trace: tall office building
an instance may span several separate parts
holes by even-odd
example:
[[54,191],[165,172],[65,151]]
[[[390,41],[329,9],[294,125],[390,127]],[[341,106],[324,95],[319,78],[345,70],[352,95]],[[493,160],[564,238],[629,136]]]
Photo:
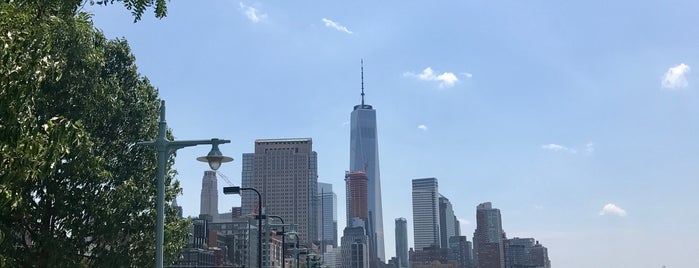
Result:
[[398,267],[408,267],[409,262],[408,257],[408,248],[407,225],[407,220],[403,217],[395,219],[395,241],[396,255],[398,262]]
[[368,214],[369,219],[368,224],[369,228],[367,231],[374,245],[371,254],[385,262],[383,220],[382,210],[381,187],[380,176],[376,111],[371,105],[365,104],[364,99],[363,72],[363,64],[362,66],[362,81],[361,104],[355,105],[351,115],[350,128],[351,126],[350,139],[350,171],[364,171],[368,179]]
[[348,171],[345,175],[346,188],[346,214],[347,226],[351,226],[351,223],[354,218],[358,218],[362,220],[366,223],[368,223],[368,179],[365,172],[358,171],[350,173]]
[[413,214],[414,242],[415,250],[419,251],[431,246],[440,247],[441,243],[440,238],[439,203],[438,182],[436,178],[422,178],[412,180],[412,206]]
[[532,264],[536,267],[545,268],[551,268],[551,264],[550,260],[548,256],[548,252],[547,248],[538,243],[540,242],[536,241],[534,245],[530,250],[530,260]]
[[218,198],[217,183],[217,179],[215,171],[205,171],[202,180],[202,184],[200,204],[200,215],[212,221],[217,220],[219,214],[218,211]]
[[348,226],[343,231],[343,236],[341,239],[341,252],[342,268],[369,268],[369,242],[363,226]]
[[473,268],[473,258],[472,243],[467,240],[466,236],[453,236],[449,238],[449,249],[450,259],[457,261],[459,268]]
[[337,198],[332,189],[332,184],[319,182],[318,184],[319,218],[318,216],[319,224],[319,232],[318,236],[321,241],[321,248],[325,253],[326,249],[326,246],[329,245],[333,247],[337,247]]
[[547,249],[540,244],[533,238],[520,238],[516,237],[504,240],[504,247],[506,268],[518,268],[522,267],[543,268],[550,268],[550,262],[548,258]]
[[440,194],[439,199],[439,205],[440,227],[440,234],[441,248],[449,248],[449,238],[456,235],[457,227],[457,223],[452,206],[451,202],[447,198]]
[[491,202],[487,202],[478,205],[476,215],[477,227],[474,233],[474,244],[477,262],[479,268],[505,268],[504,244],[505,234],[502,228],[501,217],[500,210],[492,207]]
[[[259,139],[255,141],[255,152],[243,154],[242,187],[251,187],[257,189],[262,197],[262,205],[267,215],[277,215],[283,218],[286,224],[297,224],[300,242],[304,244],[309,244],[317,240],[317,215],[318,210],[317,203],[317,154],[312,149],[312,138],[299,138],[295,139]],[[242,203],[243,215],[257,214],[257,195],[253,192],[243,190]]]

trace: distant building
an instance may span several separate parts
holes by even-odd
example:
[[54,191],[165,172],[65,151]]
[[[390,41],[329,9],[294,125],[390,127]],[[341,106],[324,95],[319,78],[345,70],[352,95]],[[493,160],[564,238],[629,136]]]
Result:
[[440,247],[441,243],[440,239],[439,202],[438,183],[436,178],[422,178],[412,180],[412,203],[413,217],[414,239],[414,244],[416,251],[435,246]]
[[178,218],[183,218],[183,208],[177,204],[177,199],[175,198],[172,203],[172,207],[174,207],[176,209]]
[[337,247],[338,236],[337,238],[337,198],[332,188],[332,184],[319,182],[318,184],[319,214],[319,226],[319,232],[318,237],[320,238],[321,248],[324,252],[328,248],[324,246],[330,245],[332,248]]
[[439,202],[440,236],[440,242],[442,248],[449,248],[449,238],[457,235],[457,228],[458,222],[455,217],[451,202],[447,198],[440,194],[439,197]]
[[202,183],[200,205],[200,215],[209,215],[210,221],[217,221],[219,213],[218,210],[218,198],[217,179],[215,171],[205,171],[202,179]]
[[369,268],[370,258],[369,253],[370,251],[368,237],[363,226],[357,226],[355,227],[346,227],[343,232],[343,237],[341,238],[342,264],[342,268]]
[[478,204],[476,214],[477,227],[474,233],[474,244],[478,268],[505,268],[504,240],[506,236],[502,228],[500,209],[493,208],[490,202]]
[[229,222],[212,222],[206,218],[193,218],[187,241],[179,259],[175,261],[174,265],[182,267],[207,267],[211,266],[222,267],[257,267],[257,227],[251,223],[256,221],[250,217],[244,218],[236,218]]
[[533,265],[537,268],[551,268],[551,262],[548,256],[548,253],[547,248],[538,243],[540,241],[536,241],[535,245],[530,249],[530,260]]
[[368,224],[368,179],[365,172],[361,171],[354,171],[356,172],[346,173],[345,177],[346,187],[346,212],[347,226],[351,226],[352,219],[357,218],[361,219]]
[[472,243],[467,240],[466,236],[453,236],[449,238],[449,249],[450,259],[456,261],[458,265],[458,268],[475,268],[473,261],[473,256]]
[[368,179],[368,210],[367,233],[371,238],[372,250],[371,255],[385,262],[383,220],[382,207],[378,138],[376,111],[371,105],[365,104],[364,100],[363,65],[362,66],[362,82],[361,103],[354,106],[351,113],[350,126],[350,171],[364,171]]
[[[287,224],[297,224],[298,235],[301,243],[307,245],[318,240],[317,199],[317,153],[312,150],[312,138],[296,138],[294,139],[259,139],[255,141],[255,152],[243,154],[242,175],[242,187],[251,187],[257,189],[262,196],[262,205],[266,210],[265,214],[281,216]],[[242,191],[242,210],[244,215],[257,214],[257,195],[251,191]]]
[[507,239],[504,244],[506,268],[550,268],[550,262],[548,258],[547,250],[533,238],[522,238],[514,237],[516,238]]
[[398,267],[408,267],[409,263],[408,256],[408,248],[407,225],[407,220],[404,218],[396,218],[395,221],[395,243],[397,263]]
[[449,249],[445,248],[440,248],[439,245],[434,245],[415,251],[409,251],[409,260],[411,268],[420,267],[450,267],[457,268],[458,263],[454,260],[450,259],[449,253]]

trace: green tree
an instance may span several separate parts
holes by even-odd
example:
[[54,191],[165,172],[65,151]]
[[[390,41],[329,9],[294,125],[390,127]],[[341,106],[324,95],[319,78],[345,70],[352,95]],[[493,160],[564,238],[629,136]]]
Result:
[[[153,149],[136,146],[134,142],[153,139],[156,135],[159,104],[156,89],[138,73],[126,40],[108,40],[92,24],[88,15],[75,12],[82,1],[37,1],[9,1],[0,3],[0,140],[0,267],[146,267],[152,265],[154,254],[155,182],[156,157]],[[187,234],[188,221],[178,219],[173,207],[166,210],[166,260],[172,260],[177,256]],[[170,203],[181,190],[177,181],[173,181],[172,157],[166,182],[166,201]],[[154,1],[125,1],[150,3]]]

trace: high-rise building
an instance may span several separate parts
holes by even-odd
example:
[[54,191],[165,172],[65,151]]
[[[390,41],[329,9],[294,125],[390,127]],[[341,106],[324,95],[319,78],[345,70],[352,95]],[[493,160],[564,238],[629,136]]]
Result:
[[355,105],[351,115],[350,126],[351,130],[350,135],[350,171],[364,171],[368,179],[368,234],[374,238],[370,239],[375,244],[372,248],[372,255],[385,262],[383,220],[382,210],[381,187],[379,162],[378,141],[376,111],[371,105],[365,104],[364,99],[363,72],[363,64],[362,66],[362,81],[361,104]]
[[337,198],[332,188],[332,184],[318,182],[319,215],[319,229],[318,227],[319,232],[318,236],[321,241],[321,248],[324,252],[329,244],[333,248],[337,246]]
[[396,255],[398,263],[398,267],[408,267],[409,262],[408,257],[408,248],[407,225],[407,220],[403,217],[395,219],[395,240]]
[[[259,139],[255,141],[255,153],[243,154],[242,187],[251,187],[257,189],[262,197],[262,205],[267,215],[277,215],[283,218],[286,224],[296,224],[300,242],[307,245],[317,240],[317,215],[318,210],[317,203],[317,154],[312,149],[312,138],[298,138],[296,139]],[[257,195],[253,192],[243,190],[242,203],[243,215],[257,214]]]
[[500,210],[492,207],[491,202],[487,202],[478,205],[476,215],[477,227],[474,233],[474,244],[477,262],[479,268],[505,268],[504,240],[506,236],[502,228],[501,217]]
[[540,244],[533,238],[520,238],[516,237],[504,240],[504,247],[506,268],[520,268],[524,267],[529,268],[550,268],[550,262],[548,258],[547,249]]
[[183,216],[183,208],[177,204],[177,199],[175,198],[172,203],[171,206],[175,208],[177,211],[178,218],[182,218]]
[[431,246],[440,247],[441,243],[440,238],[439,203],[438,182],[436,178],[422,178],[412,180],[412,206],[413,214],[414,242],[415,250],[419,251]]
[[449,249],[450,259],[456,260],[459,268],[474,268],[473,263],[473,258],[472,243],[467,240],[466,236],[453,236],[449,238]]
[[551,263],[548,254],[547,248],[538,243],[540,242],[538,240],[530,250],[530,260],[532,264],[533,265],[538,268],[551,268]]
[[343,268],[369,268],[369,242],[363,226],[349,226],[344,229],[342,239],[341,237],[342,265]]
[[202,216],[212,221],[217,220],[219,214],[218,211],[218,198],[217,183],[217,179],[215,171],[205,171],[202,180],[202,184],[200,206],[200,215],[209,215],[207,216]]
[[346,212],[347,226],[351,226],[351,223],[354,218],[358,218],[362,220],[366,223],[368,223],[368,179],[365,172],[359,171],[349,173],[348,171],[345,175],[346,188]]
[[440,228],[440,239],[442,248],[449,248],[449,238],[456,235],[457,224],[451,202],[447,198],[440,194],[439,197],[439,206]]

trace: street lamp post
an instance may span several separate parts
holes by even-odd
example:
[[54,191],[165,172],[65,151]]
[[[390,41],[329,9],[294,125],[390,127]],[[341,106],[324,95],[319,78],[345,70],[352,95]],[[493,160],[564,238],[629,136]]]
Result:
[[285,268],[285,255],[286,251],[285,238],[286,234],[285,231],[284,220],[280,216],[274,215],[268,215],[267,218],[275,218],[280,220],[282,224],[282,234],[281,232],[282,238],[282,268]]
[[169,155],[182,148],[206,144],[211,144],[212,148],[207,156],[198,158],[199,161],[208,162],[212,170],[217,170],[223,162],[229,162],[234,159],[222,155],[218,147],[219,144],[230,143],[230,140],[213,139],[207,140],[184,140],[172,141],[168,140],[166,135],[167,129],[167,124],[165,118],[165,100],[161,101],[158,135],[155,140],[151,141],[138,142],[137,145],[155,147],[158,153],[157,158],[157,204],[156,208],[157,212],[156,227],[156,249],[155,268],[162,268],[164,264],[163,259],[164,235],[164,195],[165,189],[164,180],[166,167]]
[[264,215],[262,215],[262,200],[261,195],[258,190],[253,188],[234,186],[229,187],[224,187],[223,190],[224,194],[228,195],[229,194],[239,194],[243,190],[252,190],[257,194],[258,198],[258,216],[257,214],[258,222],[258,267],[263,267],[262,262],[262,220]]

